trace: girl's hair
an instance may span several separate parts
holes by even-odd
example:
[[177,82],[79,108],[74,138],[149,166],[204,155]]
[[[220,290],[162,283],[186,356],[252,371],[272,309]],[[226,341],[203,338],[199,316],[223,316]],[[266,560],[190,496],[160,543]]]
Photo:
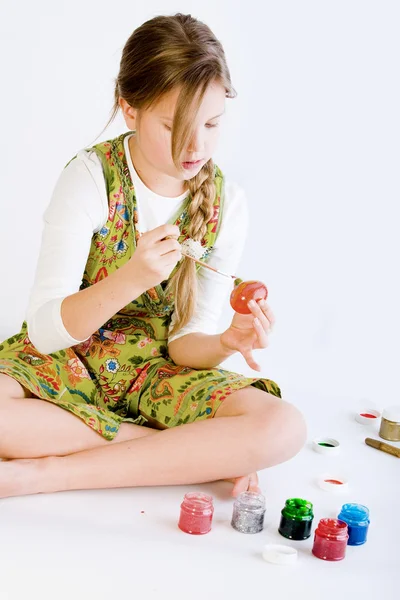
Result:
[[[163,95],[176,87],[181,86],[172,125],[171,151],[175,165],[181,170],[181,158],[192,136],[193,123],[208,85],[216,81],[224,87],[228,98],[235,98],[236,92],[232,86],[223,47],[207,25],[191,16],[178,13],[173,16],[158,16],[144,23],[133,32],[123,48],[119,73],[115,81],[115,100],[110,119],[105,128],[113,121],[119,110],[119,97],[125,99],[129,105],[139,110],[147,109],[160,100]],[[213,215],[213,205],[216,194],[214,164],[211,158],[202,168],[198,174],[187,182],[191,198],[188,208],[189,224],[188,235],[195,240],[201,240],[206,233],[207,225]],[[190,321],[194,311],[197,294],[197,281],[195,263],[191,259],[184,257],[168,285],[167,292],[174,292],[176,320],[171,335]]]

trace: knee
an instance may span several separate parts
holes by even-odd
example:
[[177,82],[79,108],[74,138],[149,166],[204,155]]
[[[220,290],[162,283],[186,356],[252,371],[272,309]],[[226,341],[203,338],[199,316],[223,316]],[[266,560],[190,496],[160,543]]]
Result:
[[305,420],[300,411],[293,405],[284,400],[277,400],[276,402],[266,403],[264,407],[258,407],[251,416],[252,424],[252,447],[257,464],[256,471],[283,462],[295,456],[301,450],[305,443],[307,436],[307,432]]
[[27,395],[22,385],[10,376],[4,374],[0,374],[0,400],[2,401],[6,399],[15,398],[23,398]]

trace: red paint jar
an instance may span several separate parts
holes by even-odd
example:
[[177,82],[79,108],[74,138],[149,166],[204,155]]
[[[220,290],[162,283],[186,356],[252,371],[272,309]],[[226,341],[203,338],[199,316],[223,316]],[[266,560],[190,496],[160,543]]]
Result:
[[312,553],[318,558],[329,561],[336,561],[344,559],[348,540],[348,527],[346,522],[336,519],[325,518],[321,519],[315,531],[314,542]]
[[213,505],[213,498],[207,494],[193,492],[185,495],[181,505],[181,510],[178,525],[180,529],[186,533],[194,534],[195,535],[208,533],[211,529],[211,524],[214,510]]

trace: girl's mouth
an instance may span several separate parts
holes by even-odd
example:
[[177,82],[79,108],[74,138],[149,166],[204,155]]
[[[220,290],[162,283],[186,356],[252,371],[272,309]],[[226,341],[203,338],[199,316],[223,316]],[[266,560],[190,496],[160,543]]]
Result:
[[184,169],[187,170],[191,170],[196,168],[204,161],[200,160],[199,161],[195,161],[185,162],[182,163]]

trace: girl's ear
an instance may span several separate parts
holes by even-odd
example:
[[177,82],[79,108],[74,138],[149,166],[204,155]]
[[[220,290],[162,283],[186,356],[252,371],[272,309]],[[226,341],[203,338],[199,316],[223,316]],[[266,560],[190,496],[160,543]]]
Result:
[[120,97],[119,96],[118,102],[122,111],[125,122],[129,130],[136,130],[137,110],[130,106],[126,100]]

